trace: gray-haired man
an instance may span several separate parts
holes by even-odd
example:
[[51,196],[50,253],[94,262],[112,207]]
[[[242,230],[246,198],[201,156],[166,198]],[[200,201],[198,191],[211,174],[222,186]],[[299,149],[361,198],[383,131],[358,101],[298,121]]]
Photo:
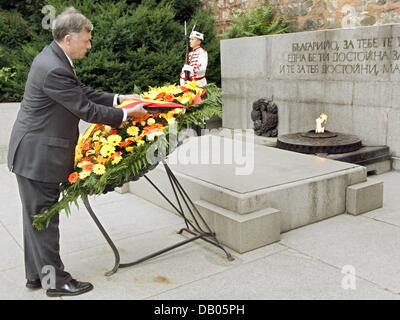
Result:
[[52,288],[46,288],[48,296],[56,297],[66,295],[77,295],[91,290],[93,287],[90,283],[77,281],[65,270],[59,254],[59,222],[58,215],[54,217],[45,231],[38,231],[32,225],[34,215],[41,213],[59,200],[59,184],[67,180],[69,173],[73,171],[75,147],[79,133],[78,124],[80,119],[94,123],[102,123],[117,127],[129,116],[142,118],[146,112],[141,104],[128,110],[113,108],[117,104],[129,99],[139,99],[138,95],[118,95],[97,91],[82,84],[76,76],[72,60],[83,58],[87,50],[91,48],[90,40],[93,27],[90,21],[71,6],[58,16],[53,23],[53,42],[44,48],[34,60],[29,73],[21,106],[11,134],[8,157],[8,168],[16,174],[23,210],[24,254],[25,259],[26,285],[30,289],[41,288],[53,274]]

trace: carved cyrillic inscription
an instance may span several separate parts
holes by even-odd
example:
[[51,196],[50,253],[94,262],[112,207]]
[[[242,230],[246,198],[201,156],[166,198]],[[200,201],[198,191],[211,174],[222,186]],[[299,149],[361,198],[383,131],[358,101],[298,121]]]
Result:
[[301,42],[292,42],[290,50],[285,56],[285,63],[279,64],[279,74],[359,74],[372,75],[400,73],[400,36],[399,37],[371,38],[317,41]]

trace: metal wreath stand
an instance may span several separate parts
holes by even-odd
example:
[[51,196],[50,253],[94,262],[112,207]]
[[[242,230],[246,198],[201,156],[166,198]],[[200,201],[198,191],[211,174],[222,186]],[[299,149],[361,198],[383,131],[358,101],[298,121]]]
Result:
[[[234,259],[230,253],[223,247],[217,239],[215,232],[213,232],[199,212],[188,195],[179,182],[165,161],[161,160],[164,166],[176,199],[178,206],[178,208],[143,172],[129,181],[133,181],[138,180],[142,175],[148,181],[177,212],[183,219],[187,227],[181,229],[176,233],[181,234],[185,231],[193,236],[174,245],[168,247],[148,255],[135,261],[127,263],[120,263],[120,255],[117,248],[101,224],[94,212],[89,202],[87,194],[84,196],[83,201],[85,206],[93,220],[113,251],[115,258],[115,263],[113,268],[105,273],[106,276],[110,276],[115,273],[116,273],[119,268],[126,268],[140,263],[191,242],[195,240],[200,239],[212,244],[224,251],[229,261],[233,261]],[[186,214],[181,202],[180,198],[182,199],[189,213]],[[147,172],[157,166],[157,164],[145,170]],[[111,187],[108,191],[113,191],[115,187]],[[204,227],[200,226],[199,221],[204,225]],[[189,218],[190,216],[193,220],[193,223]]]

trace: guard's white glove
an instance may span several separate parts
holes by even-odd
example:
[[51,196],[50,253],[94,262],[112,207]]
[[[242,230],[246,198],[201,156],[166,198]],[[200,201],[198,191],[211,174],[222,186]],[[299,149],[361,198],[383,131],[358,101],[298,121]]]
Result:
[[183,73],[185,71],[190,71],[188,72],[193,73],[193,69],[194,69],[193,67],[187,64],[185,64],[182,69]]

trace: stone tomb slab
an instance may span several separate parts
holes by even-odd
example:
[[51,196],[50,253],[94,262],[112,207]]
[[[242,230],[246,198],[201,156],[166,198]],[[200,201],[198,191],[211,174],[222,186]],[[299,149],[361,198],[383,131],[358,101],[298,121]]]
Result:
[[[218,229],[224,226],[222,215],[228,219],[226,225],[233,230],[240,230],[240,236],[246,244],[253,243],[253,248],[243,244],[233,245],[238,240],[228,239],[238,237],[230,232],[220,232],[229,238],[219,240],[239,252],[243,252],[242,247],[247,251],[279,240],[279,237],[264,236],[257,228],[265,228],[266,223],[277,223],[273,219],[279,219],[280,233],[346,212],[346,195],[347,187],[367,181],[366,168],[358,165],[332,160],[311,155],[302,154],[254,144],[250,141],[231,139],[217,136],[207,135],[187,139],[182,146],[169,155],[167,162],[174,173],[193,201],[198,204],[203,214],[210,216],[213,210],[212,217],[205,217],[213,229],[212,221],[218,221]],[[129,184],[129,191],[151,202],[172,211],[171,207],[153,188],[144,178]],[[160,165],[146,175],[171,199],[175,198],[163,166]],[[256,224],[248,223],[253,217],[262,223]],[[250,237],[260,237],[259,241],[245,238]],[[237,228],[233,226],[235,223],[242,226]],[[271,215],[271,211],[280,213]],[[250,227],[248,231],[243,223]],[[221,215],[218,219],[214,215]]]

